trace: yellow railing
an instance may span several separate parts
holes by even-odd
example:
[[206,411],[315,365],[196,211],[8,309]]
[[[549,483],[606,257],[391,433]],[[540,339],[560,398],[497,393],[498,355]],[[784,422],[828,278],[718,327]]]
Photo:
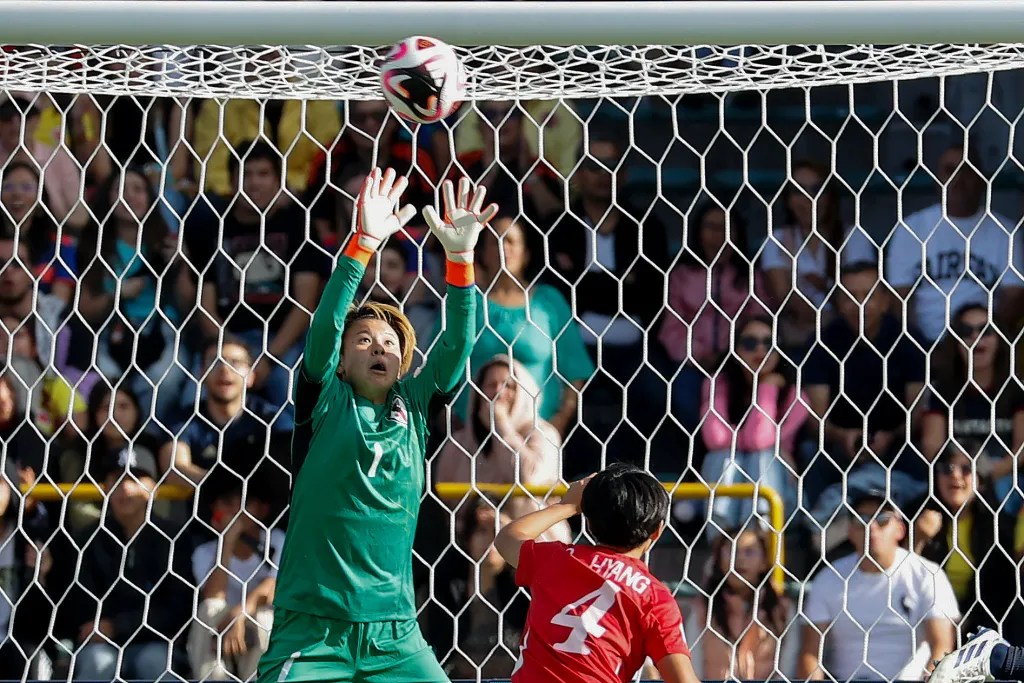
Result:
[[[773,488],[748,483],[708,486],[697,483],[661,482],[674,499],[708,499],[714,490],[715,495],[738,498],[750,498],[756,495],[766,501],[769,507],[769,519],[772,529],[769,539],[769,554],[774,560],[773,580],[779,590],[783,589],[785,582],[784,563],[784,545],[782,541],[782,531],[784,523],[784,511],[781,497]],[[497,484],[441,482],[436,485],[435,490],[440,497],[452,499],[460,498],[473,491],[501,496],[507,495],[520,496],[530,494],[540,497],[549,495],[560,496],[566,492],[566,485],[546,486],[540,485]],[[90,483],[72,483],[46,484],[38,483],[33,485],[20,485],[21,492],[34,499],[47,502],[68,499],[72,501],[101,501],[105,494],[105,489]],[[186,500],[194,496],[195,488],[188,486],[162,484],[156,489],[155,498],[167,500]]]
[[[777,589],[783,590],[785,585],[784,558],[784,545],[782,541],[782,532],[785,521],[783,503],[780,494],[770,487],[748,483],[708,486],[696,483],[661,482],[674,499],[708,499],[713,491],[717,497],[750,498],[756,495],[766,501],[769,507],[769,519],[772,529],[769,539],[769,553],[774,562],[773,581]],[[455,499],[460,498],[471,492],[477,492],[501,496],[509,495],[522,496],[529,494],[539,497],[564,495],[568,488],[564,485],[547,486],[543,485],[500,484],[439,482],[434,489],[441,498]]]
[[[68,483],[50,484],[38,483],[33,485],[23,483],[20,487],[22,494],[40,501],[48,502],[65,500],[93,502],[100,501],[105,497],[105,488],[89,483]],[[154,495],[157,499],[172,500],[186,500],[192,498],[195,493],[195,487],[167,484],[159,484]]]

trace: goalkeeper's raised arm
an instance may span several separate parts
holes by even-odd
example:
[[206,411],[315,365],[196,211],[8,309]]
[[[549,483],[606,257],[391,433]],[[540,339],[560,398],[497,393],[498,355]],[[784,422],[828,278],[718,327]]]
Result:
[[468,179],[462,178],[457,190],[450,180],[442,184],[444,216],[440,217],[432,207],[425,207],[423,214],[429,228],[442,245],[446,254],[446,269],[447,295],[445,301],[445,323],[442,334],[433,348],[422,373],[409,383],[421,384],[414,390],[427,398],[435,393],[448,393],[455,389],[464,373],[466,363],[470,356],[476,332],[476,313],[477,296],[475,291],[474,250],[485,224],[497,214],[498,208],[494,203],[484,209],[485,188],[479,187],[474,191]]
[[364,271],[370,259],[385,240],[397,232],[412,219],[416,212],[413,206],[399,207],[398,203],[408,183],[404,176],[397,178],[392,168],[382,172],[376,168],[364,181],[358,197],[353,235],[327,284],[310,326],[302,368],[307,378],[321,385],[338,370],[343,335],[347,316]]

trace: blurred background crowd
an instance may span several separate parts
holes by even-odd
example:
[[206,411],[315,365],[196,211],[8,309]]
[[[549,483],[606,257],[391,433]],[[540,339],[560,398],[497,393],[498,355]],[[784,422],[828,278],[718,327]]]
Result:
[[[1019,627],[1014,583],[1024,548],[1024,521],[1017,463],[1024,440],[1024,396],[1016,368],[1024,267],[1017,230],[1020,186],[1005,177],[1012,149],[993,147],[1001,129],[935,118],[946,105],[927,82],[907,100],[843,88],[796,112],[804,92],[665,100],[477,102],[437,126],[409,129],[381,101],[229,101],[7,93],[0,104],[0,272],[0,436],[4,445],[0,503],[0,677],[136,678],[247,678],[266,643],[278,558],[287,524],[291,375],[301,356],[309,317],[350,229],[353,194],[374,165],[410,175],[409,204],[433,205],[440,180],[465,174],[485,186],[502,209],[477,247],[478,335],[464,388],[438,403],[416,561],[425,633],[454,676],[507,677],[514,663],[527,600],[491,544],[500,524],[544,503],[545,497],[437,496],[436,482],[558,484],[620,459],[645,466],[662,480],[713,484],[758,482],[779,492],[784,504],[785,585],[775,581],[765,506],[756,497],[679,501],[651,566],[677,589],[703,678],[792,676],[813,673],[805,624],[825,628],[847,617],[824,603],[833,560],[864,552],[864,524],[873,526],[881,557],[910,552],[934,562],[943,579],[923,598],[920,620],[945,619],[949,626],[1001,625],[1010,639]],[[371,261],[360,297],[401,305],[417,331],[419,364],[442,328],[443,252],[416,220]],[[858,121],[872,141],[899,138],[889,115],[904,110],[922,128],[890,149],[904,150],[887,185],[863,169],[845,122]],[[902,659],[869,650],[828,670],[837,676],[898,678]],[[47,500],[40,484],[95,483],[101,495]],[[189,488],[186,501],[159,496],[157,482]],[[775,131],[782,143],[759,151],[765,129]],[[568,541],[580,528],[565,526],[551,536]]]

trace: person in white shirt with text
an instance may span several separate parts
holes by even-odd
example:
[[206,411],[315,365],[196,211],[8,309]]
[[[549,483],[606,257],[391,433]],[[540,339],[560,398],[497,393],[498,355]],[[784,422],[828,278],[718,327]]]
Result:
[[929,344],[944,334],[952,312],[971,302],[985,305],[994,298],[999,320],[1016,320],[1024,297],[1024,261],[1018,241],[1010,239],[1018,223],[993,211],[986,200],[986,182],[979,171],[980,165],[969,148],[954,144],[941,155],[936,174],[944,189],[939,202],[907,217],[897,226],[888,242],[885,278],[898,293],[896,313],[903,314],[902,303],[907,303],[907,316],[920,329]]

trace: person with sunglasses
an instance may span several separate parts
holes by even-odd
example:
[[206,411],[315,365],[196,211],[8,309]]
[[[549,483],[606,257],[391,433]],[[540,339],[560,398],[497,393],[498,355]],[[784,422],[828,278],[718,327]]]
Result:
[[991,481],[995,502],[1004,505],[1007,513],[1018,514],[1024,500],[1014,486],[1014,462],[1024,445],[1024,392],[1011,376],[1011,347],[991,324],[986,306],[967,304],[954,313],[948,334],[936,349],[932,363],[931,390],[921,424],[921,453],[930,461],[941,453],[950,439],[961,444],[973,441],[986,444],[978,456],[977,468],[984,477]]
[[913,540],[921,555],[941,566],[949,577],[961,611],[966,616],[959,626],[964,635],[980,627],[993,628],[1004,622],[1013,604],[1013,592],[1006,588],[1015,584],[1015,564],[1010,554],[1014,541],[1014,519],[990,505],[981,495],[971,458],[961,447],[952,444],[943,451],[935,465],[935,495],[928,498],[915,522]]
[[[759,483],[770,487],[782,496],[787,512],[795,509],[795,490],[792,457],[796,436],[808,416],[808,398],[780,372],[780,356],[775,350],[771,318],[757,316],[749,318],[740,325],[734,353],[727,357],[720,371],[703,382],[701,413],[704,417],[700,433],[708,450],[701,468],[701,476],[707,484]],[[751,514],[752,502],[735,498],[711,497],[711,516],[720,528],[738,528]],[[716,524],[708,525],[708,534],[716,534]]]
[[798,674],[800,679],[869,680],[921,680],[931,662],[948,652],[954,644],[954,624],[961,618],[956,597],[947,575],[934,563],[900,546],[907,533],[906,521],[884,490],[870,489],[852,498],[849,502],[854,514],[848,528],[848,538],[855,551],[824,566],[811,582],[803,611],[807,623],[803,628]]

